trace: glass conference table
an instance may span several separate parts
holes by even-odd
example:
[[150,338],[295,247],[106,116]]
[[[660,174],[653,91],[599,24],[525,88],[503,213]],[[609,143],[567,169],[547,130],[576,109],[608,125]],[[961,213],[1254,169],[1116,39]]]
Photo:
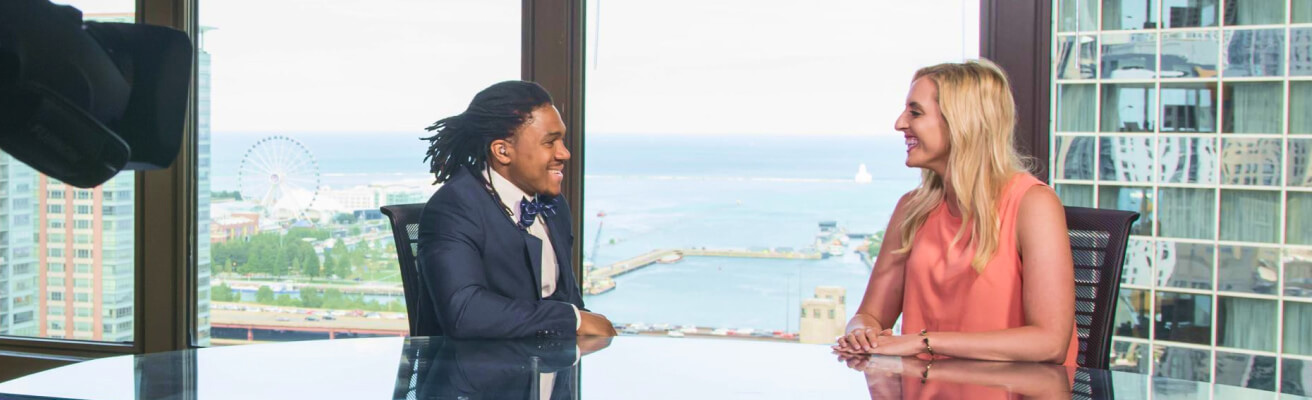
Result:
[[889,398],[984,399],[994,398],[1239,399],[1298,399],[1302,397],[1229,386],[1175,380],[1138,374],[1025,363],[995,363],[960,360],[935,360],[924,379],[925,360],[881,357],[842,361],[826,346],[767,341],[641,336],[623,336],[612,339],[487,341],[397,337],[293,342],[224,347],[99,359],[45,371],[0,384],[0,399],[247,399],[276,398],[351,399],[839,399]]

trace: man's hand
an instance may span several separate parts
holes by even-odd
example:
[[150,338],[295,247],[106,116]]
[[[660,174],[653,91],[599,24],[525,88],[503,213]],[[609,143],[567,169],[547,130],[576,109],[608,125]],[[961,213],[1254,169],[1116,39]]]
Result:
[[578,338],[578,346],[581,356],[585,356],[603,349],[609,346],[614,338],[607,336],[584,336]]
[[580,310],[580,320],[581,324],[577,332],[578,336],[616,336],[617,334],[612,324],[607,318],[600,314]]

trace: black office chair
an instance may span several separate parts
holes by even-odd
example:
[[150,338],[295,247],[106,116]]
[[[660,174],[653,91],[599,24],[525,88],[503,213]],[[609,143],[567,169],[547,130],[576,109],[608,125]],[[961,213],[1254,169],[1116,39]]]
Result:
[[1111,376],[1111,371],[1097,371],[1086,368],[1076,369],[1072,390],[1072,400],[1091,400],[1114,399],[1114,388]]
[[436,320],[436,312],[419,277],[419,265],[416,257],[420,216],[426,204],[413,204],[389,205],[380,208],[381,212],[388,217],[391,223],[402,279],[411,336],[440,336],[442,332]]
[[1076,207],[1064,207],[1075,270],[1076,310],[1076,325],[1079,341],[1078,365],[1082,367],[1104,369],[1108,368],[1116,301],[1120,284],[1120,278],[1130,227],[1140,217],[1137,212]]

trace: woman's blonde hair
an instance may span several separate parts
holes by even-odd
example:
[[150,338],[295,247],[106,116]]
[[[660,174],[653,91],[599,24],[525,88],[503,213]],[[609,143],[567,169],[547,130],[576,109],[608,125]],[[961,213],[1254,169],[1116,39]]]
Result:
[[[998,249],[1000,226],[997,205],[1005,185],[1014,174],[1027,170],[1026,161],[1014,150],[1013,137],[1016,121],[1014,101],[1006,74],[992,61],[982,59],[958,63],[946,63],[923,68],[916,72],[913,81],[923,77],[933,82],[937,88],[935,100],[947,125],[950,150],[947,169],[964,225],[953,240],[954,244],[961,240],[968,227],[976,252],[970,264],[980,274]],[[898,253],[909,253],[916,232],[944,197],[944,177],[928,169],[923,169],[921,186],[913,190],[907,204],[907,214],[900,227],[903,246]]]

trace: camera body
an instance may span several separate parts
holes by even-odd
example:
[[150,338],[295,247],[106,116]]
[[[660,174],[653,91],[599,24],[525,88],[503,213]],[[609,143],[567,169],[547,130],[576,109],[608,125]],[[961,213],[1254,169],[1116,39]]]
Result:
[[194,56],[192,42],[185,33],[169,28],[137,24],[82,22],[82,13],[73,7],[56,5],[46,0],[0,0],[0,149],[48,176],[77,187],[90,188],[105,182],[120,171],[168,168],[178,153],[188,109]]

